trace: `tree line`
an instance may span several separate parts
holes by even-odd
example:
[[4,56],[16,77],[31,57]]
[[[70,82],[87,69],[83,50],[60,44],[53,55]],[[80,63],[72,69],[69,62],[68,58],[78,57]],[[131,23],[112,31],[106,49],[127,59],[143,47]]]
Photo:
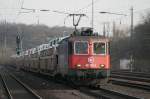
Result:
[[[16,38],[19,34],[20,36],[22,41],[22,45],[23,49],[24,50],[35,47],[41,44],[46,43],[52,38],[60,36],[70,35],[73,31],[73,28],[69,27],[61,27],[59,26],[49,27],[45,25],[39,24],[41,25],[28,25],[24,24],[8,23],[4,21],[0,22],[0,57],[1,61],[6,60],[8,59],[6,58],[12,55],[16,53]],[[5,58],[2,57],[7,57]]]

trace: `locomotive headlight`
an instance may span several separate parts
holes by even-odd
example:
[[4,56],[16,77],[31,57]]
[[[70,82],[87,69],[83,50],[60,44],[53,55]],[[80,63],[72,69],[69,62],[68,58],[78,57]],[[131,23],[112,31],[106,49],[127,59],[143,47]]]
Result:
[[104,68],[106,66],[104,64],[100,64],[99,66],[100,68]]
[[81,67],[81,64],[78,64],[75,66],[80,67]]

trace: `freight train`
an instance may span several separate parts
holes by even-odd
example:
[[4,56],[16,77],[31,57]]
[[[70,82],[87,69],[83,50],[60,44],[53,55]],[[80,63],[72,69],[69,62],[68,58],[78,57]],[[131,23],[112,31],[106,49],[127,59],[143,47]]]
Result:
[[76,31],[72,34],[70,36],[57,38],[52,40],[47,44],[43,44],[34,48],[24,51],[18,56],[19,55],[14,55],[13,60],[14,58],[15,65],[24,70],[33,72],[37,72],[42,74],[49,75],[55,77],[60,77],[73,80],[80,81],[87,80],[102,79],[109,78],[110,72],[110,62],[109,43],[109,39],[105,37],[94,34],[93,33],[92,29],[88,28],[84,28],[80,31]]

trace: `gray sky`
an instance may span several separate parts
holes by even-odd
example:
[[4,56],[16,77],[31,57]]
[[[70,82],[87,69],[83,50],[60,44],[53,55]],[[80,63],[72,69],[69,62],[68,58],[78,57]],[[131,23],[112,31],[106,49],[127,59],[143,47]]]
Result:
[[[49,26],[54,26],[58,25],[60,26],[64,26],[64,19],[65,19],[67,15],[63,14],[61,14],[49,11],[50,12],[41,12],[37,10],[36,11],[35,13],[24,13],[18,14],[18,12],[27,12],[27,10],[22,10],[20,9],[23,1],[23,6],[24,8],[43,9],[55,10],[67,12],[72,13],[85,13],[88,17],[89,18],[86,17],[82,18],[82,20],[80,24],[80,26],[90,26],[91,22],[91,6],[87,6],[91,3],[92,0],[0,0],[0,20],[4,20],[5,19],[10,22],[19,22],[29,24],[37,24],[39,19],[40,24],[45,24]],[[140,22],[141,16],[143,15],[150,10],[150,0],[94,0],[94,23],[95,31],[101,31],[102,29],[102,24],[103,22],[107,22],[111,23],[114,21],[119,25],[129,25],[130,23],[130,9],[132,5],[134,8],[134,24],[138,24],[136,23]],[[126,14],[129,16],[121,16],[106,14],[99,14],[100,11],[106,11],[118,13]],[[67,18],[65,26],[72,26],[72,22],[71,18]]]

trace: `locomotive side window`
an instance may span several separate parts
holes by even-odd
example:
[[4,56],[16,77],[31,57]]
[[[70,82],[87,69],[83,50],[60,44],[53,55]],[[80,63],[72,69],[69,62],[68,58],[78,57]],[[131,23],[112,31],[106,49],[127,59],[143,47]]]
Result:
[[75,51],[75,54],[88,54],[88,42],[86,41],[76,41],[74,46],[75,48],[74,47]]
[[100,42],[96,42],[93,44],[94,48],[93,46],[94,50],[94,54],[105,54],[106,52],[106,48],[105,43]]
[[68,42],[68,52],[70,56],[73,52],[72,42]]

